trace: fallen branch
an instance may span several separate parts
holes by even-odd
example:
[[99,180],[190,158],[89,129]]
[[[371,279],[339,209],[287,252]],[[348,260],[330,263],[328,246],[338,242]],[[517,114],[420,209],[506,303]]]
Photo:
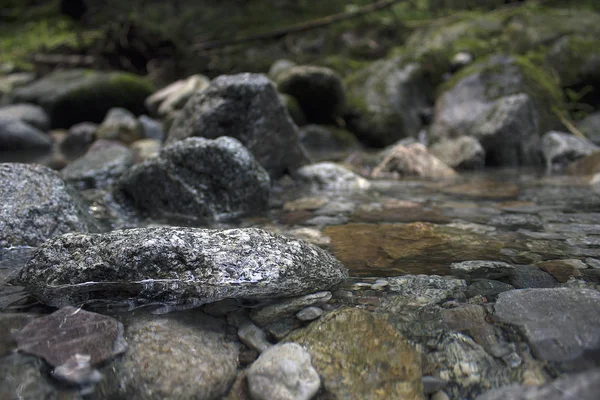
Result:
[[340,13],[324,17],[263,33],[235,39],[208,41],[197,43],[192,45],[192,49],[199,51],[225,47],[240,44],[271,39],[279,39],[289,34],[298,33],[330,25],[339,22],[361,16],[376,11],[384,9],[406,0],[380,0],[352,11]]

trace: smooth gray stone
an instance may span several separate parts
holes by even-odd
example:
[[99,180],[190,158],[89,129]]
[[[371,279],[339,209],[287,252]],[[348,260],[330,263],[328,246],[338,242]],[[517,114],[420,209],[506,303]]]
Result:
[[566,369],[575,368],[583,368],[587,365],[598,361],[597,355],[600,349],[600,292],[588,289],[552,288],[554,289],[528,289],[507,291],[500,294],[496,303],[494,317],[497,321],[515,326],[519,329],[531,347],[535,356],[541,360],[557,363]]
[[50,121],[49,117],[42,107],[32,104],[23,103],[21,104],[14,104],[0,107],[0,119],[15,119],[20,120],[44,132],[48,131],[50,128]]
[[297,171],[299,180],[303,183],[310,185],[315,189],[324,190],[344,191],[361,190],[367,189],[371,186],[369,181],[361,177],[353,172],[342,166],[331,162],[323,162],[315,164],[308,165],[301,168]]
[[577,374],[563,376],[547,384],[541,386],[513,385],[503,387],[491,390],[477,397],[476,400],[597,400],[600,392],[600,368],[597,368]]
[[52,146],[52,142],[49,136],[38,129],[19,119],[5,118],[0,118],[0,151],[21,150],[48,149]]
[[323,249],[305,242],[254,228],[221,230],[168,227],[156,227],[125,230],[93,235],[79,234],[68,234],[48,241],[38,248],[32,259],[13,280],[13,284],[26,286],[48,305],[58,306],[97,301],[137,304],[165,304],[169,306],[192,307],[229,298],[259,299],[302,295],[326,289],[347,278],[347,271],[340,262]]
[[320,317],[323,313],[323,309],[322,309],[318,307],[311,306],[304,309],[300,311],[296,314],[296,317],[301,321],[311,321],[316,319]]
[[550,131],[543,135],[541,141],[541,147],[548,171],[557,170],[564,170],[572,162],[593,152],[598,151],[599,147],[587,139],[578,137],[569,133],[554,131]]
[[284,343],[272,347],[261,355],[248,370],[247,378],[249,391],[253,400],[271,400],[275,399],[296,400],[309,400],[316,394],[320,386],[320,380],[319,375],[311,364],[311,356],[303,347],[295,343]]
[[255,325],[251,323],[247,322],[239,328],[237,333],[240,340],[251,349],[253,349],[261,353],[273,346],[267,339],[266,333],[262,329]]
[[250,318],[256,323],[262,326],[282,318],[291,316],[306,307],[314,305],[323,304],[330,300],[332,296],[331,292],[324,291],[322,292],[314,293],[299,297],[287,299],[282,299],[274,304],[265,307],[260,309],[254,310],[250,313]]

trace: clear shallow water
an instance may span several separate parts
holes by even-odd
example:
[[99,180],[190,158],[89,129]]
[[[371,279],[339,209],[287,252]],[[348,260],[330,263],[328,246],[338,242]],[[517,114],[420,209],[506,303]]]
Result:
[[[221,228],[234,227],[257,227],[307,239],[330,250],[350,269],[351,278],[334,290],[330,308],[346,305],[374,311],[387,296],[385,291],[376,291],[366,288],[378,279],[406,274],[448,275],[451,262],[471,260],[492,260],[527,265],[549,260],[567,259],[578,260],[588,265],[600,265],[600,198],[600,194],[583,179],[563,176],[547,176],[541,171],[501,170],[464,174],[458,180],[441,182],[417,180],[393,181],[376,181],[367,192],[339,192],[315,191],[284,184],[275,188],[271,211],[266,215],[232,222],[201,225],[194,221],[161,221],[157,223]],[[22,288],[7,286],[5,280],[26,262],[33,248],[4,250],[0,255],[0,316],[6,320],[8,331],[22,327],[22,322],[29,317],[53,312],[26,293]],[[33,399],[37,393],[61,393],[68,398],[79,398],[80,392],[63,387],[48,377],[48,369],[33,358],[13,355],[15,345],[7,335],[2,340],[3,357],[0,362],[7,374],[15,377],[15,382],[27,378],[27,384],[21,383],[23,389]],[[110,200],[103,192],[90,191],[84,194],[92,203],[91,212],[111,229],[155,225],[157,221],[139,220],[124,210],[113,208]],[[166,310],[156,306],[131,310],[126,303],[91,308],[95,311],[114,316],[127,326]],[[239,302],[238,308],[260,308],[265,303]],[[176,320],[189,318],[191,310],[183,314],[175,313],[168,317]],[[90,395],[102,398],[103,388]]]

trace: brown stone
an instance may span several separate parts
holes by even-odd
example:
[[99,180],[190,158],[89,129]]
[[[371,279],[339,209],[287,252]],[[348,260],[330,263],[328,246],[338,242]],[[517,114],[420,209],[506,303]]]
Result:
[[578,175],[582,176],[587,175],[593,175],[600,172],[600,152],[596,152],[581,158],[574,162],[570,164],[568,168],[568,172],[573,175]]
[[579,260],[551,260],[549,261],[542,261],[535,264],[540,269],[550,274],[558,281],[562,283],[567,282],[571,277],[578,278],[582,276],[581,270],[586,268],[584,263]]
[[465,333],[472,337],[475,342],[485,347],[491,346],[497,343],[494,327],[486,321],[487,313],[483,306],[471,304],[465,304],[455,308],[447,309],[442,309],[443,322],[449,329]]
[[323,232],[331,238],[331,247],[334,254],[354,275],[373,276],[392,276],[400,274],[432,274],[443,275],[450,274],[449,265],[454,262],[473,260],[503,260],[507,257],[499,253],[504,244],[494,238],[456,228],[419,222],[408,224],[373,224],[355,223],[328,227]]
[[446,187],[442,189],[444,193],[469,197],[485,199],[509,199],[517,197],[520,190],[518,185],[510,183],[495,181],[478,180],[470,182]]

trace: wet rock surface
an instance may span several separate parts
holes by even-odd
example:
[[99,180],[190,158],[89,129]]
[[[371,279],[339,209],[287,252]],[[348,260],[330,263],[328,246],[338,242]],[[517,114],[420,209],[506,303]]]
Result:
[[[295,342],[305,347],[312,358],[312,363],[321,378],[325,391],[338,399],[352,399],[357,397],[368,399],[403,398],[422,399],[423,396],[418,354],[405,338],[391,327],[389,323],[365,311],[353,309],[342,309],[326,315],[309,326],[288,336],[285,340]],[[339,370],[335,365],[345,365],[344,370]],[[388,356],[391,351],[395,357]],[[370,379],[361,379],[366,375]]]
[[52,146],[52,142],[50,138],[47,134],[19,119],[7,118],[0,117],[0,149],[4,151],[17,150],[47,149]]
[[94,235],[77,234],[61,236],[42,245],[27,266],[13,282],[30,287],[36,294],[52,305],[75,304],[96,300],[123,302],[130,301],[141,304],[158,303],[191,307],[228,298],[260,298],[301,295],[325,289],[343,280],[347,275],[346,271],[338,261],[323,250],[301,241],[283,237],[258,229],[209,230],[190,228],[141,228]]
[[494,317],[500,322],[516,326],[525,337],[537,358],[556,364],[562,369],[580,369],[593,364],[600,345],[599,339],[600,327],[600,321],[597,317],[597,311],[600,303],[600,295],[599,291],[581,289],[557,288],[555,289],[529,289],[504,292],[500,294],[494,308]]
[[245,214],[262,212],[267,208],[270,191],[270,180],[268,175],[248,150],[238,140],[228,137],[222,137],[214,140],[202,138],[191,138],[174,143],[162,149],[159,155],[133,167],[118,182],[116,190],[141,211],[157,217],[183,217],[202,221],[238,217]]
[[2,200],[0,207],[0,248],[16,246],[38,246],[47,239],[68,232],[87,232],[94,228],[86,209],[79,197],[60,179],[57,173],[45,167],[37,165],[29,165],[13,163],[0,164],[0,179],[3,183],[0,187],[0,196]]

